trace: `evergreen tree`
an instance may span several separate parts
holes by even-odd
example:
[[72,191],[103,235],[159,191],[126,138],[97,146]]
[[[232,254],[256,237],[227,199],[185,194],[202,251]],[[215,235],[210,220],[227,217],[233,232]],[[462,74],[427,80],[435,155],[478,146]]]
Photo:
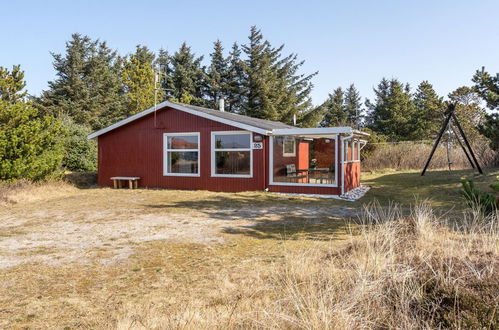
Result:
[[62,161],[62,165],[65,169],[73,171],[96,171],[97,167],[97,144],[94,139],[90,140],[86,137],[93,131],[88,126],[80,124],[75,124],[70,117],[64,116],[62,119],[63,126],[67,133],[64,143],[65,153]]
[[0,66],[0,99],[9,102],[14,103],[25,98],[27,94],[27,91],[22,91],[26,85],[24,79],[24,72],[21,70],[20,65],[14,65],[12,70],[10,71],[7,69]]
[[475,83],[475,88],[478,94],[487,104],[487,105],[493,112],[490,114],[486,114],[484,122],[479,127],[479,131],[490,140],[490,144],[493,149],[499,151],[499,72],[495,77],[491,76],[483,67],[482,70],[476,72],[473,78],[473,82]]
[[158,97],[158,101],[170,99],[174,97],[173,82],[172,75],[173,77],[173,72],[171,64],[171,57],[167,51],[163,49],[160,49],[156,60],[155,65],[157,67],[160,74],[160,82],[159,86],[161,87],[163,97],[162,99]]
[[321,127],[344,126],[348,120],[348,113],[345,106],[345,100],[344,93],[341,87],[339,87],[333,91],[333,94],[329,94],[328,98],[321,106],[324,116],[320,124]]
[[227,74],[227,82],[228,86],[227,95],[227,111],[231,112],[240,113],[243,111],[243,107],[246,100],[245,90],[243,85],[245,80],[245,69],[244,64],[240,57],[241,55],[241,51],[237,43],[234,43],[231,50],[229,54],[229,62]]
[[359,128],[362,121],[363,112],[360,94],[352,83],[345,91],[344,103],[344,107],[348,117],[347,123],[355,128]]
[[77,124],[88,124],[94,129],[99,129],[117,120],[122,118],[123,108],[123,94],[120,73],[120,61],[115,51],[108,48],[105,42],[93,41],[89,37],[74,33],[71,40],[66,43],[66,55],[52,54],[54,61],[53,65],[56,71],[57,79],[49,83],[49,90],[43,92],[41,98],[37,99],[37,104],[45,113],[57,115],[68,114]]
[[442,97],[439,97],[434,90],[432,85],[427,81],[422,81],[419,85],[413,97],[414,102],[416,107],[416,111],[412,118],[413,133],[411,134],[411,138],[415,140],[432,139],[437,134],[442,123],[444,106]]
[[12,180],[22,178],[36,180],[42,179],[50,175],[55,171],[60,168],[64,152],[61,136],[64,136],[60,121],[49,115],[40,117],[38,110],[29,103],[19,101],[14,103],[2,100],[0,100],[0,180]]
[[206,75],[201,64],[203,56],[196,58],[194,53],[191,52],[191,48],[184,42],[181,46],[179,50],[175,53],[171,59],[172,71],[171,79],[173,84],[172,86],[173,92],[173,100],[183,103],[191,103],[197,105],[204,105],[204,88],[206,79]]
[[368,117],[369,127],[378,133],[385,135],[390,139],[396,141],[410,140],[412,136],[413,126],[411,121],[416,112],[416,107],[411,97],[409,85],[404,85],[396,79],[388,80],[383,78],[374,90],[376,98],[373,104],[368,100],[366,104],[370,112]]
[[36,108],[32,106],[31,102],[25,100],[23,90],[25,83],[22,78],[23,73],[17,65],[11,74],[1,73],[0,78],[1,93],[0,104],[0,180],[11,180],[23,178],[36,180],[44,178],[60,168],[63,155],[63,146],[61,136],[65,135],[60,121],[49,115],[41,116]]
[[260,31],[254,26],[250,30],[249,43],[242,47],[247,56],[244,67],[246,72],[244,84],[246,99],[243,109],[245,114],[254,117],[291,123],[295,114],[300,120],[311,108],[310,92],[312,88],[311,79],[317,73],[306,75],[297,73],[304,62],[298,62],[295,53],[282,58],[283,45],[274,49],[268,41],[264,40]]
[[480,97],[472,87],[463,86],[458,88],[448,95],[451,102],[456,103],[456,108],[455,113],[462,127],[470,141],[479,141],[481,136],[478,130],[479,126],[484,123],[486,111],[480,105]]
[[[128,56],[124,61],[122,75],[123,83],[125,87],[127,110],[127,116],[140,112],[154,105],[154,96],[155,92],[153,63],[155,59],[155,56],[147,47],[138,45],[135,53]],[[158,100],[162,100],[162,93],[160,89],[158,92]]]
[[207,73],[207,78],[206,95],[208,99],[208,103],[207,106],[217,110],[220,98],[228,99],[229,84],[228,67],[229,66],[228,59],[224,57],[222,44],[218,39],[214,44],[214,48],[213,53],[210,54],[211,64]]

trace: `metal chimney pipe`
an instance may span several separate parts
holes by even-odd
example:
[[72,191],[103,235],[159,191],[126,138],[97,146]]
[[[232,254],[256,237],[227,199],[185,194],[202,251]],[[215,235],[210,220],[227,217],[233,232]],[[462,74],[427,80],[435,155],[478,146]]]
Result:
[[225,110],[224,98],[222,97],[220,97],[219,102],[219,110],[222,112],[226,111]]
[[296,119],[296,114],[294,114],[293,117],[293,126],[296,126],[296,122],[297,118]]

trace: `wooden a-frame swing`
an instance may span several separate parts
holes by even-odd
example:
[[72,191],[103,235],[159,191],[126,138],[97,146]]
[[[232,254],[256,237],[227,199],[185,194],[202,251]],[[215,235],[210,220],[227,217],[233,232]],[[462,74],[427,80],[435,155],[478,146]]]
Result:
[[437,137],[434,144],[428,159],[420,176],[424,176],[438,145],[441,139],[452,119],[459,132],[464,143],[464,145],[453,126],[451,126],[452,130],[456,136],[459,144],[463,150],[466,156],[472,167],[477,169],[480,174],[484,174],[477,160],[469,142],[461,126],[459,121],[454,112],[455,112],[456,104],[449,104],[447,109],[445,113],[444,113],[446,117]]

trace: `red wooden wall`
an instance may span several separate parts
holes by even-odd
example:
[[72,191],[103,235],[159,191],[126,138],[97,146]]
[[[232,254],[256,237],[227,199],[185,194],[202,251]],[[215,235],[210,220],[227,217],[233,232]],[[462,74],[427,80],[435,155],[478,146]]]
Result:
[[[253,178],[235,178],[211,177],[211,131],[229,131],[241,129],[170,108],[164,108],[156,112],[156,121],[153,114],[148,115],[98,137],[98,184],[102,186],[111,186],[111,176],[140,176],[139,187],[219,191],[230,192],[263,190],[268,187],[270,191],[276,192],[341,195],[342,174],[341,159],[342,155],[341,148],[338,153],[337,165],[338,171],[338,187],[269,185],[268,167],[269,151],[269,136],[264,136],[263,142],[264,148],[259,150],[252,150],[253,156]],[[170,176],[163,176],[163,160],[164,154],[163,133],[200,132],[200,177]],[[360,162],[344,164],[345,192],[360,185]],[[297,148],[297,156],[294,160],[298,162],[298,168],[307,168],[309,162],[307,150],[309,143],[298,143]],[[338,136],[338,146],[342,145]]]
[[345,164],[345,173],[344,175],[345,187],[344,191],[346,192],[360,186],[360,162],[353,162]]
[[[140,176],[139,187],[203,190],[234,192],[241,191],[264,190],[266,179],[264,172],[264,150],[253,150],[253,178],[233,178],[211,177],[211,131],[228,131],[241,129],[203,118],[170,108],[165,108],[157,111],[156,116],[156,127],[154,123],[154,114],[148,115],[98,137],[98,183],[102,186],[111,186],[110,176]],[[200,177],[170,176],[163,176],[163,135],[167,132],[200,132]]]

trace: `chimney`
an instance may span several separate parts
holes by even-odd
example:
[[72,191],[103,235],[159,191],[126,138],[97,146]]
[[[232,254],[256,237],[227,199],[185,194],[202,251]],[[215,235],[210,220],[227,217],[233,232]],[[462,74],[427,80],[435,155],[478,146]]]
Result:
[[297,118],[296,119],[296,114],[294,114],[293,117],[293,126],[296,126],[296,122]]
[[222,112],[226,111],[223,109],[225,108],[224,99],[223,97],[220,97],[219,102],[219,110]]

